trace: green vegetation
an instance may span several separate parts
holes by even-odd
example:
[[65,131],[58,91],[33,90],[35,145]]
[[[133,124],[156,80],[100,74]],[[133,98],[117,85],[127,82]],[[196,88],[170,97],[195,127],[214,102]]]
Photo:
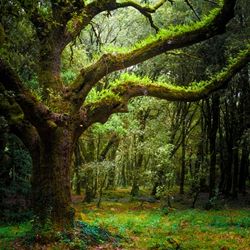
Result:
[[[143,202],[137,199],[130,200],[129,195],[129,190],[122,189],[105,194],[101,208],[97,208],[95,203],[86,204],[79,201],[75,202],[74,205],[78,221],[76,226],[79,230],[77,234],[73,237],[69,234],[63,234],[57,235],[57,242],[48,244],[49,249],[92,249],[90,245],[103,245],[108,249],[114,249],[118,246],[123,249],[188,249],[231,249],[244,250],[249,249],[250,240],[248,236],[250,232],[250,209],[224,209],[206,211],[202,209],[178,209],[179,203],[175,202],[176,208],[162,208],[161,203],[156,201],[152,203],[147,201]],[[21,238],[25,245],[34,244],[36,236],[30,232],[31,228],[31,222],[0,227],[0,250],[12,249],[13,244],[20,244],[20,241],[14,241]],[[143,191],[143,198],[147,197],[147,192]],[[117,199],[117,201],[105,201],[105,199]]]
[[31,229],[32,228],[31,223],[27,222],[25,223],[17,224],[6,226],[0,225],[0,249],[3,250],[8,250],[13,249],[13,246],[14,242],[17,238],[24,237]]
[[249,63],[250,5],[245,0],[85,0],[35,0],[1,0],[0,5],[1,12],[0,19],[0,250],[95,250],[102,249],[169,250],[173,249],[200,250],[250,250],[250,215],[249,204],[250,196],[250,90]]
[[[96,208],[94,204],[76,206],[77,210],[77,217],[93,225],[108,229],[112,232],[122,236],[121,247],[127,249],[221,249],[249,249],[250,239],[249,241],[250,225],[250,213],[249,209],[226,209],[206,211],[197,209],[162,209],[159,203],[152,203],[136,201],[126,202],[119,202],[103,201],[101,209]],[[125,197],[124,193],[117,192],[114,196],[118,197]]]
[[147,48],[147,46],[151,46],[155,44],[160,41],[167,40],[169,41],[169,44],[171,44],[171,39],[174,38],[178,38],[178,36],[180,36],[191,35],[188,33],[192,33],[202,28],[202,29],[206,28],[213,23],[214,18],[220,13],[220,8],[215,8],[206,16],[200,21],[198,22],[194,22],[190,25],[175,25],[177,26],[172,25],[167,28],[169,29],[162,29],[155,35],[151,35],[147,37],[147,38],[136,43],[131,48],[119,47],[110,46],[108,47],[104,47],[104,50],[110,53],[121,53],[121,55],[124,53],[131,53],[132,55],[133,51],[134,51]]

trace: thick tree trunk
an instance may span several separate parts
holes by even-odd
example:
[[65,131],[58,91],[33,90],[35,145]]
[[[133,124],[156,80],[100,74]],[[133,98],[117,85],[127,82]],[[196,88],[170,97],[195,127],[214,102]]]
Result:
[[71,132],[64,128],[57,128],[56,130],[47,132],[41,140],[40,145],[40,159],[33,158],[33,178],[32,182],[33,188],[33,203],[34,213],[38,222],[43,226],[49,223],[55,230],[62,230],[69,229],[73,226],[74,218],[74,211],[70,206],[71,199],[70,186],[70,166],[73,149],[73,137]]
[[75,157],[74,172],[74,178],[75,180],[74,187],[76,195],[80,195],[81,193],[81,185],[80,170],[81,165],[83,162],[81,155],[81,149],[78,141],[75,147],[74,153]]

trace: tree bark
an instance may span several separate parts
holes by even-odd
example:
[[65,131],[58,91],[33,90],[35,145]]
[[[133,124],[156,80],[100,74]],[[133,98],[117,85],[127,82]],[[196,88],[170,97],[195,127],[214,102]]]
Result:
[[212,117],[210,129],[211,127],[211,129],[209,133],[210,151],[210,163],[209,182],[209,197],[211,198],[215,195],[216,183],[216,156],[217,152],[216,145],[216,138],[218,129],[219,121],[219,112],[220,98],[218,94],[216,94],[212,97],[211,112],[211,119]]
[[[133,174],[133,179],[132,188],[130,193],[134,198],[134,196],[138,196],[139,192],[140,184],[139,185],[140,179],[140,173],[143,163],[144,154],[142,149],[140,149],[137,155],[137,157],[135,157],[134,169]],[[149,115],[150,110],[145,110],[147,111],[140,111],[138,115],[139,117],[138,116],[140,130],[140,134],[138,135],[137,142],[138,142],[140,147],[142,147],[140,144],[144,142],[144,134],[146,126],[147,119]]]
[[81,184],[80,173],[79,173],[81,165],[82,165],[83,161],[81,155],[81,148],[79,144],[79,139],[75,147],[74,153],[75,157],[74,168],[75,187],[75,191],[77,195],[80,195],[81,193]]
[[[181,164],[180,181],[180,188],[179,192],[180,194],[184,194],[184,184],[185,180],[186,164],[186,117],[185,115],[182,119],[182,129],[181,133],[182,133],[181,152]],[[185,102],[183,108],[185,111],[187,106]]]
[[249,158],[249,152],[247,148],[247,144],[244,140],[242,147],[242,152],[240,164],[239,177],[239,192],[246,194],[246,182],[248,174]]
[[70,205],[71,200],[70,181],[70,164],[74,146],[73,143],[73,135],[67,128],[58,128],[54,131],[47,131],[46,136],[42,137],[39,145],[40,151],[40,155],[33,156],[33,177],[32,181],[33,197],[33,204],[34,212],[37,222],[44,226],[47,223],[51,224],[54,229],[59,230],[63,230],[71,228],[74,222],[74,211]]

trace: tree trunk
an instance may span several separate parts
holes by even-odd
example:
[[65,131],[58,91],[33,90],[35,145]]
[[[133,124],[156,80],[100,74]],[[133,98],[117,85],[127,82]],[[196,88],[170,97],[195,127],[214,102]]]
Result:
[[74,218],[74,211],[70,206],[71,199],[70,184],[70,166],[73,149],[73,137],[71,132],[64,128],[57,128],[56,130],[47,132],[40,141],[40,154],[35,157],[33,155],[33,177],[32,181],[33,191],[33,205],[36,222],[43,226],[47,223],[57,230],[62,230],[69,229],[73,226]]
[[239,180],[239,192],[246,194],[246,182],[248,174],[247,172],[249,164],[249,152],[246,147],[246,143],[244,141],[243,145],[241,159],[240,163]]
[[81,155],[81,149],[78,141],[75,147],[74,154],[75,156],[74,171],[75,184],[74,186],[76,195],[80,195],[81,193],[81,185],[80,170],[81,164],[83,163]]
[[[140,184],[140,173],[142,169],[143,164],[143,160],[144,156],[143,149],[140,149],[137,155],[135,155],[134,165],[133,178],[132,188],[130,193],[132,197],[140,195],[139,194]],[[141,132],[138,136],[138,143],[135,147],[139,145],[140,147],[144,140],[144,133],[146,126],[147,119],[149,115],[149,110],[144,110],[146,111],[140,111],[138,115],[140,116],[138,118],[139,122],[140,132]],[[135,137],[134,142],[136,142],[136,138]]]
[[[181,144],[182,148],[181,153],[181,164],[180,181],[180,188],[179,192],[180,194],[184,194],[184,184],[185,180],[186,164],[186,117],[183,117],[182,124],[182,140]],[[183,107],[186,107],[186,103],[185,106]]]
[[211,112],[211,119],[212,117],[211,124],[209,133],[210,151],[210,164],[209,183],[209,197],[211,198],[215,195],[216,183],[216,155],[217,151],[216,146],[216,137],[218,129],[219,123],[219,112],[220,102],[220,98],[218,94],[216,94],[212,97]]
[[126,164],[123,160],[122,162],[121,177],[120,176],[121,180],[121,185],[123,188],[127,187],[127,181],[126,168]]
[[239,172],[239,162],[238,147],[236,146],[233,150],[233,172],[232,189],[232,196],[235,198],[237,198],[238,192],[238,188]]

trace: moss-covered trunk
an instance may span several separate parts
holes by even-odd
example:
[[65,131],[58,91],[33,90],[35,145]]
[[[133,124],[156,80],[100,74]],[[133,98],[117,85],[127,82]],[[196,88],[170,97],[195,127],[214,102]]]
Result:
[[64,128],[58,128],[48,132],[42,136],[40,144],[40,154],[37,160],[38,155],[33,160],[33,178],[32,182],[33,188],[33,205],[36,222],[43,226],[48,225],[57,230],[68,230],[73,226],[74,218],[74,211],[70,205],[71,200],[70,183],[70,170],[71,158],[73,150],[73,137],[71,132]]

